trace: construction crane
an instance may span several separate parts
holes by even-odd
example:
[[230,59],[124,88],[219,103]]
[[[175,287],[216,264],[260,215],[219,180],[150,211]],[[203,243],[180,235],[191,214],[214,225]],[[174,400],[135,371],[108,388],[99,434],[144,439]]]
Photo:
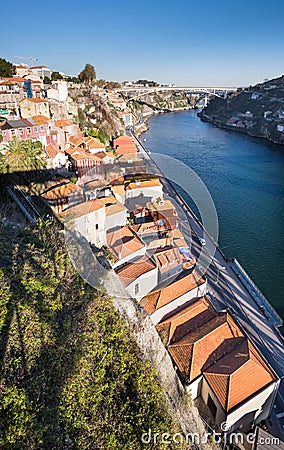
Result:
[[15,56],[15,58],[23,60],[27,60],[31,61],[31,64],[33,64],[33,61],[38,61],[38,58],[29,57],[23,56]]

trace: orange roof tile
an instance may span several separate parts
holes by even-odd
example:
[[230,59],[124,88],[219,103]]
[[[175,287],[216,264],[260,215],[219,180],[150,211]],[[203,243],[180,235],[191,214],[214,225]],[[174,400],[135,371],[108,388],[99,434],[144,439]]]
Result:
[[135,252],[143,248],[145,245],[131,228],[127,226],[125,226],[113,231],[109,231],[107,234],[107,243],[110,250],[114,256],[116,261],[130,255]]
[[149,294],[143,298],[141,303],[149,314],[153,314],[156,310],[185,294],[205,282],[205,278],[201,277],[195,269],[193,272],[184,276],[179,278],[169,285],[164,288],[160,290],[155,291]]
[[230,316],[226,313],[218,314],[211,307],[191,319],[180,324],[175,330],[168,348],[170,354],[178,367],[181,374],[187,382],[191,381],[200,375],[208,358],[219,346],[225,339],[230,338],[238,337],[243,335],[241,331]]
[[57,147],[58,146],[52,145],[51,144],[47,146],[45,152],[46,150],[47,155],[49,158],[53,158],[59,153],[64,154],[64,152]]
[[76,191],[80,190],[80,188],[76,185],[72,183],[68,183],[60,186],[57,186],[41,194],[42,197],[48,200],[57,199],[67,197]]
[[26,101],[24,100],[32,102],[33,103],[47,103],[48,105],[48,100],[43,99],[39,98],[25,98],[23,99],[19,102]]
[[226,341],[220,345],[220,349],[221,358],[204,371],[204,376],[220,402],[225,411],[230,411],[238,405],[275,380],[276,377],[249,340],[243,336],[235,339],[230,339],[230,344],[231,348],[228,352],[224,354],[228,348],[228,344]]
[[156,262],[161,273],[163,273],[173,268],[182,263],[182,258],[177,248],[168,248],[166,249],[157,249],[157,250],[153,256]]
[[132,181],[126,181],[125,186],[125,190],[132,190],[145,188],[162,186],[160,181],[159,178],[153,178],[151,179],[144,180],[138,181],[140,180]]
[[105,208],[104,204],[99,201],[99,199],[94,199],[94,200],[83,202],[70,208],[66,209],[60,213],[60,216],[68,221],[71,220],[84,216],[100,209]]
[[83,143],[83,139],[75,135],[76,136],[70,136],[69,138],[69,142],[73,144],[73,145],[77,147],[78,146]]
[[76,124],[72,121],[68,119],[62,119],[55,122],[55,124],[56,126],[62,128],[60,127],[72,126],[70,125],[74,125]]
[[137,279],[137,278],[150,271],[156,268],[155,264],[148,258],[146,256],[136,259],[118,269],[116,269],[116,273],[120,278],[125,287],[127,286]]
[[34,121],[36,125],[42,125],[47,123],[50,119],[47,117],[43,115],[35,115],[37,116],[32,116],[32,120]]

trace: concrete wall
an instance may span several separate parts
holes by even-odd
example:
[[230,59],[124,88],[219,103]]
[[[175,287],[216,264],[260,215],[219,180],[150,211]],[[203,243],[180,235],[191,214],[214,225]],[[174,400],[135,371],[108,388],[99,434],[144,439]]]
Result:
[[203,284],[189,291],[185,294],[174,300],[168,304],[160,308],[154,312],[151,316],[152,322],[156,325],[160,322],[165,315],[172,311],[181,306],[190,300],[197,297],[201,297],[205,295],[207,288],[207,282],[206,280]]

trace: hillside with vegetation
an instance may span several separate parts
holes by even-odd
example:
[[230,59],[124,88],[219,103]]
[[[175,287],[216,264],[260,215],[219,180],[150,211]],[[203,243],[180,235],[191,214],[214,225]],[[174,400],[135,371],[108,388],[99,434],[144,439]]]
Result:
[[3,225],[2,219],[0,238],[0,290],[1,294],[0,321],[1,342],[0,407],[0,448],[4,450],[47,449],[142,449],[141,434],[149,429],[157,429],[161,432],[174,429],[156,373],[149,363],[142,356],[130,331],[121,319],[108,296],[98,292],[85,283],[75,271],[66,253],[63,237],[52,224],[46,223],[25,227]]
[[213,98],[203,110],[200,114],[201,119],[221,127],[238,131],[244,132],[252,136],[264,138],[278,144],[284,145],[284,76],[279,77],[245,89],[240,89],[227,97],[227,99],[217,98]]

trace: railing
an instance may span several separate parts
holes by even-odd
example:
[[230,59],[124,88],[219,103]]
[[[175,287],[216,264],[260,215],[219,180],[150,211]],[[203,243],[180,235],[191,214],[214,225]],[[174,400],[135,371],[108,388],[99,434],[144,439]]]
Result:
[[281,318],[264,295],[256,285],[250,277],[245,270],[237,260],[238,259],[234,258],[230,261],[230,265],[234,271],[248,290],[258,305],[260,310],[268,312],[276,327],[279,327],[283,325],[283,321]]
[[29,221],[29,222],[34,223],[39,219],[43,219],[41,214],[32,202],[27,194],[22,191],[22,190],[15,186],[12,187],[7,187],[7,190],[9,194],[24,214]]

